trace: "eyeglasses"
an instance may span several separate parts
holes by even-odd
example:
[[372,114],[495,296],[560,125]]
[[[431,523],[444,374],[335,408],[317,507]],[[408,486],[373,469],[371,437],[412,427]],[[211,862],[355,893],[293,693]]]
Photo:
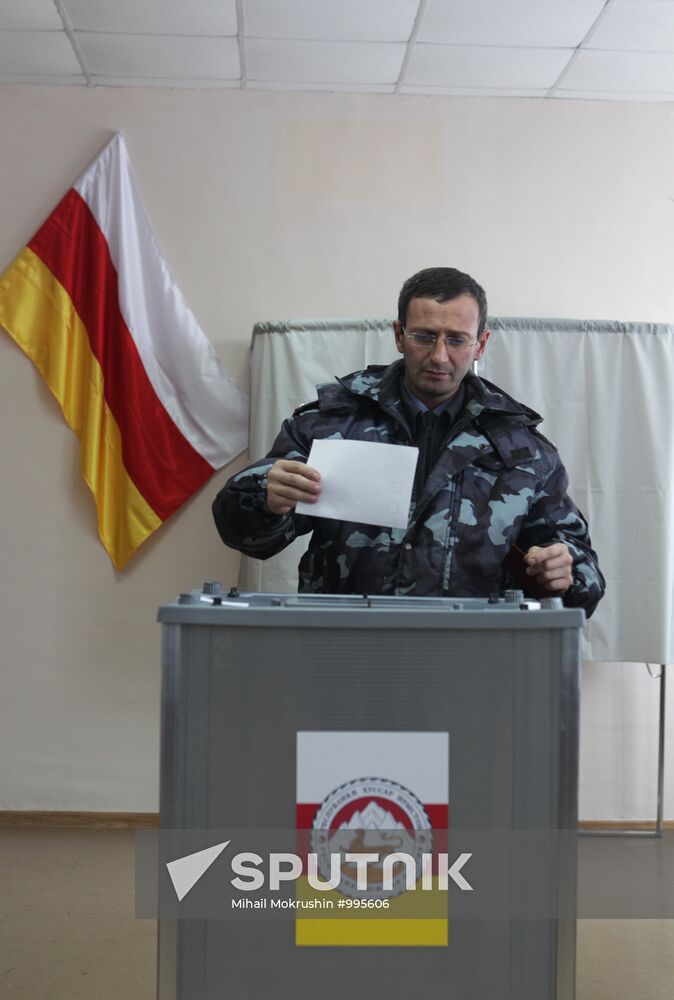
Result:
[[402,326],[402,331],[412,345],[426,351],[430,351],[435,350],[439,342],[443,342],[449,352],[460,353],[465,352],[479,343],[479,340],[468,341],[465,338],[449,336],[440,337],[433,333],[418,331],[407,331]]

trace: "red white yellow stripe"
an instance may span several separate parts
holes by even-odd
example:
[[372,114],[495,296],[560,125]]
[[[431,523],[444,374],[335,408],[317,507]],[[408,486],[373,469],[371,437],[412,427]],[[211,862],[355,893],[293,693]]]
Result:
[[139,545],[215,471],[246,447],[248,399],[223,368],[168,272],[138,197],[122,137],[117,135],[66,195],[0,280],[0,322],[41,372],[61,406],[65,418],[80,439],[82,473],[97,502],[100,538],[119,570]]
[[[396,732],[321,731],[297,733],[297,775],[296,824],[299,852],[304,855],[311,847],[310,832],[319,822],[319,810],[329,797],[336,796],[345,802],[344,812],[349,812],[349,788],[367,779],[374,787],[379,779],[395,784],[405,793],[411,793],[422,805],[432,832],[433,853],[444,849],[448,824],[449,782],[449,734],[433,732]],[[448,941],[447,894],[437,888],[437,879],[432,880],[433,889],[406,891],[390,900],[385,916],[382,910],[367,911],[365,916],[354,916],[359,911],[340,907],[340,890],[320,890],[320,897],[333,903],[332,908],[312,916],[297,916],[295,939],[297,946],[322,947],[340,946],[357,947],[389,946],[406,947],[446,947]],[[316,898],[316,890],[311,888],[305,876],[297,881],[297,899]],[[358,793],[357,808],[361,810],[369,795]],[[380,800],[384,809],[395,811],[394,803]],[[339,825],[339,811],[333,821]]]

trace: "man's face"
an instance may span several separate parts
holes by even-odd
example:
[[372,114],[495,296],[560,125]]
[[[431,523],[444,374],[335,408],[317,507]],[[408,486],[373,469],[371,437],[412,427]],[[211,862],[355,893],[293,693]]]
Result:
[[[463,294],[448,301],[440,302],[427,298],[413,298],[408,305],[404,334],[399,321],[393,323],[398,351],[403,354],[405,361],[405,383],[410,392],[432,409],[450,399],[456,392],[466,374],[471,370],[473,361],[483,356],[490,331],[483,331],[478,338],[479,316],[478,304],[472,296]],[[408,335],[413,332],[433,334],[439,338],[434,348],[417,346]],[[456,349],[447,347],[443,337],[460,338],[466,346]]]

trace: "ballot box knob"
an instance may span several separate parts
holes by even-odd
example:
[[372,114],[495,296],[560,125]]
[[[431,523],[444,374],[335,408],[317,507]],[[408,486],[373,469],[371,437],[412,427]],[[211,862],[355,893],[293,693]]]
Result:
[[504,593],[504,599],[506,604],[516,604],[518,605],[524,602],[524,591],[517,589],[507,589]]

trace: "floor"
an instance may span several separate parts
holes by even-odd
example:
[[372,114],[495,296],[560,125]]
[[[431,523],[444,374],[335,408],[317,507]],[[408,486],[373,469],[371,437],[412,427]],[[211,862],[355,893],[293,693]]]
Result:
[[[0,996],[5,1000],[155,1000],[156,928],[154,921],[134,918],[134,840],[131,831],[4,829],[0,831]],[[578,927],[577,1000],[671,1000],[674,995],[674,920],[581,920]]]
[[156,923],[134,919],[134,843],[132,831],[37,829],[4,829],[0,831],[0,996],[5,1000],[150,1000],[155,997]]

